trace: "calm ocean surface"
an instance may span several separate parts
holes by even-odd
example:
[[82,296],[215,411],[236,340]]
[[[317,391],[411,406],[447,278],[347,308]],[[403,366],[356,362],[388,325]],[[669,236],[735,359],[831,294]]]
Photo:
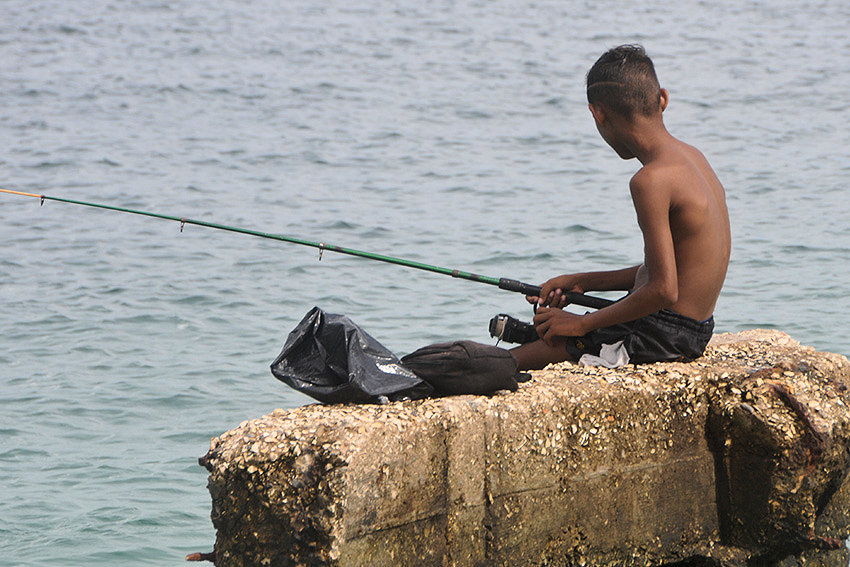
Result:
[[[143,0],[123,1],[0,1],[0,187],[130,207],[296,236],[491,275],[538,282],[565,271],[619,267],[640,261],[643,249],[626,187],[638,163],[620,161],[597,135],[584,100],[583,73],[606,48],[625,42],[643,42],[672,98],[665,116],[670,131],[705,151],[727,189],[735,240],[731,268],[716,314],[718,331],[776,327],[819,349],[849,354],[850,270],[850,132],[850,44],[846,33],[850,12],[847,2],[765,1],[677,2],[647,9],[610,1],[372,2]],[[488,342],[487,321],[499,311],[529,317],[523,298],[494,288],[327,252],[319,264],[316,250],[217,231],[169,222],[8,195],[0,196],[0,487],[0,565],[182,565],[185,553],[211,549],[214,539],[205,471],[196,463],[213,437],[249,418],[309,401],[273,379],[268,369],[289,331],[313,305],[348,316],[399,355],[440,339],[468,338]]]

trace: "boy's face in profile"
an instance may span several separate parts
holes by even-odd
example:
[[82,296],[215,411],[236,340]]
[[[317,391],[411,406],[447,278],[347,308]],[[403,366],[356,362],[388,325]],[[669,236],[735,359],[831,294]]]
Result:
[[637,115],[633,118],[628,118],[611,110],[602,104],[589,103],[589,108],[594,119],[598,132],[605,142],[625,161],[636,157],[633,151],[629,149],[628,145],[625,141],[627,133],[641,126],[647,126],[655,120],[662,121],[662,114],[669,103],[669,95],[668,90],[661,88],[659,99],[659,108],[655,113],[648,115]]
[[624,160],[633,159],[634,155],[619,138],[617,131],[613,124],[612,115],[605,107],[600,105],[590,103],[589,107],[598,131],[603,140]]

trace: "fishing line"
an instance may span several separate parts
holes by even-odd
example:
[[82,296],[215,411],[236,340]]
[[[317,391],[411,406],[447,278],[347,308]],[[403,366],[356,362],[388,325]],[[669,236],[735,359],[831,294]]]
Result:
[[[0,193],[30,197],[39,199],[42,206],[45,201],[53,201],[180,222],[181,233],[186,225],[194,225],[296,244],[319,249],[319,261],[324,251],[329,251],[431,272],[495,286],[504,290],[521,293],[530,296],[539,296],[542,287],[511,279],[491,277],[464,271],[437,266],[415,261],[319,242],[205,221],[103,204],[4,189],[0,189]],[[574,304],[598,309],[610,305],[614,301],[573,292],[564,292],[568,304]]]

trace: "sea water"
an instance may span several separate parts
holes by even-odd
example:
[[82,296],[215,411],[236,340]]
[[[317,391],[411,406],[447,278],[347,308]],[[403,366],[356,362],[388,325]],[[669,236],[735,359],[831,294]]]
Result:
[[[618,159],[597,134],[585,104],[584,72],[606,48],[631,41],[644,44],[672,96],[664,120],[673,134],[703,149],[727,188],[734,242],[730,271],[716,311],[717,332],[775,327],[816,348],[848,354],[850,231],[848,93],[850,86],[849,4],[842,2],[787,1],[643,3],[558,1],[316,1],[6,0],[0,4],[0,187],[140,209],[296,236],[489,275],[538,283],[563,272],[622,267],[640,262],[643,249],[626,185],[639,164]],[[213,436],[266,412],[310,402],[273,379],[268,369],[288,333],[313,305],[347,315],[399,356],[431,342],[465,337],[488,343],[487,322],[497,312],[530,318],[524,298],[491,287],[326,252],[319,262],[317,250],[170,222],[6,195],[0,197],[0,479],[0,565],[182,565],[185,553],[211,549],[214,538],[205,470],[196,464]]]

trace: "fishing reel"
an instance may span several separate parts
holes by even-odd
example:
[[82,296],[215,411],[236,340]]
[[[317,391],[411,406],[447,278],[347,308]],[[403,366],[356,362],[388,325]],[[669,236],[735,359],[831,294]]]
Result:
[[496,338],[500,341],[512,343],[523,344],[540,339],[533,324],[523,322],[513,317],[506,314],[498,314],[489,321],[489,331],[491,336]]

